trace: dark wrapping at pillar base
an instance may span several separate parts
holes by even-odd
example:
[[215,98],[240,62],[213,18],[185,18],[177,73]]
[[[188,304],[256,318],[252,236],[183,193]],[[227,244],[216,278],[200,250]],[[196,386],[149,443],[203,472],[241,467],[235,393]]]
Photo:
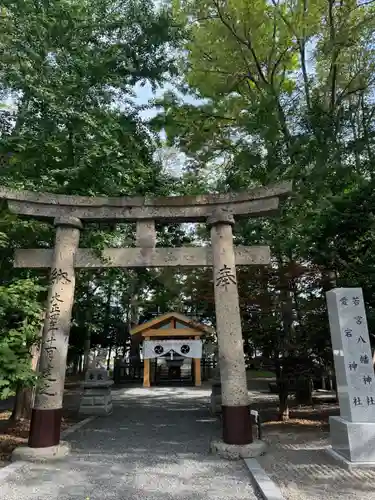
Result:
[[223,439],[224,442],[228,444],[241,445],[245,445],[253,442],[251,417],[249,406],[222,406]]
[[33,409],[32,412],[29,437],[28,446],[32,448],[43,448],[58,445],[60,441],[60,433],[62,414],[62,408],[57,409],[49,409],[45,410],[37,409]]

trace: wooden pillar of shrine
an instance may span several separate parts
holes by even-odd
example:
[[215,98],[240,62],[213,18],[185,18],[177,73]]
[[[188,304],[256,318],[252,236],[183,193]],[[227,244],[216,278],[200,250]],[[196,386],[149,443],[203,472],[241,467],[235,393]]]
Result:
[[[151,386],[150,379],[150,359],[144,359],[143,362],[144,369],[143,370],[143,387],[149,387]],[[143,340],[151,340],[149,339],[151,338],[147,337]]]
[[[196,387],[201,386],[201,358],[193,358],[194,370],[194,379],[195,385]],[[200,340],[200,337],[196,335],[195,340]]]

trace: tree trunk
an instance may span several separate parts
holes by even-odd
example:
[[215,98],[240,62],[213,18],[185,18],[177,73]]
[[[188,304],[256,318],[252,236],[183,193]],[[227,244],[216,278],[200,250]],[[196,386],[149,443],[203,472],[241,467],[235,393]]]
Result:
[[75,376],[78,374],[79,369],[79,365],[80,357],[79,353],[76,353],[74,356],[73,366],[72,371],[72,375]]
[[278,385],[279,397],[279,410],[278,419],[281,421],[288,421],[289,419],[289,415],[288,394],[289,396],[288,386],[287,382],[283,381],[279,381]]
[[312,405],[312,382],[310,377],[301,377],[297,382],[296,399],[297,403],[301,405]]
[[278,392],[279,402],[279,408],[278,419],[281,421],[285,421],[289,420],[289,408],[288,404],[289,388],[287,381],[282,379],[282,370],[279,357],[278,356],[279,353],[276,353],[275,361],[276,373],[276,379]]
[[333,374],[329,373],[328,378],[328,387],[330,391],[333,391],[333,380],[332,375]]
[[127,347],[126,342],[125,342],[122,347],[122,357],[124,360],[126,355],[127,349]]
[[290,339],[294,337],[294,327],[293,322],[294,316],[293,293],[293,283],[291,277],[285,272],[282,259],[279,255],[279,270],[281,311],[282,329],[282,334],[279,343],[279,350],[283,355],[282,367],[278,358],[277,362],[277,379],[279,395],[279,420],[286,421],[289,419],[289,409],[288,402],[289,390],[288,371],[285,366],[286,362],[286,358],[290,354],[288,345],[290,341]]
[[110,344],[108,351],[107,368],[107,370],[110,370],[111,360],[112,351],[112,347]]
[[[89,366],[90,361],[91,339],[91,330],[87,330],[84,341],[84,345],[83,358],[82,355],[80,357],[79,372],[85,374]],[[87,299],[86,310],[86,315],[87,323],[89,323],[90,317],[90,311],[89,306],[91,299],[98,287],[97,285],[93,290],[90,289],[90,285],[88,285],[86,295]]]
[[11,421],[17,422],[23,419],[31,419],[31,414],[34,396],[34,388],[24,388],[20,387],[16,392],[16,395],[13,409],[11,417]]
[[87,329],[84,344],[84,348],[83,367],[83,371],[85,374],[87,370],[89,365],[89,359],[91,344],[91,331]]
[[[11,417],[11,420],[16,421],[23,419],[30,419],[34,398],[35,391],[35,387],[26,387],[19,386],[16,391],[15,400]],[[38,371],[40,356],[40,343],[38,342],[32,346],[31,351],[31,367],[34,372]],[[43,330],[43,325],[42,325],[39,332],[41,338]],[[44,312],[41,318],[44,319]]]
[[[134,336],[130,336],[130,343],[129,362],[131,371],[134,378],[140,376],[141,367],[140,350],[140,345],[143,339],[136,335]],[[128,315],[128,332],[139,323],[140,310],[139,309],[139,300],[138,294],[136,291],[136,287],[138,282],[136,276],[132,283],[131,294],[129,302]]]

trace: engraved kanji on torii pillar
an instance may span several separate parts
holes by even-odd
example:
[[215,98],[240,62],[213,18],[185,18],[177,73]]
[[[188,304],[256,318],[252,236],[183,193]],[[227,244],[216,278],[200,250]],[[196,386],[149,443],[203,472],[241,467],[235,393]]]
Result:
[[53,254],[53,262],[50,273],[50,281],[46,313],[43,331],[39,371],[39,381],[37,386],[30,427],[29,444],[30,448],[44,448],[58,445],[60,441],[60,433],[66,365],[72,310],[74,299],[75,280],[74,261],[79,242],[82,225],[79,219],[72,217],[55,218],[54,224],[56,228],[55,246]]
[[219,362],[222,390],[223,441],[228,444],[239,445],[245,445],[253,442],[246,373],[237,282],[235,256],[233,242],[232,227],[234,223],[233,215],[227,210],[220,209],[214,212],[208,219],[207,223],[211,230],[211,240],[213,256],[213,272],[217,335],[219,351]]

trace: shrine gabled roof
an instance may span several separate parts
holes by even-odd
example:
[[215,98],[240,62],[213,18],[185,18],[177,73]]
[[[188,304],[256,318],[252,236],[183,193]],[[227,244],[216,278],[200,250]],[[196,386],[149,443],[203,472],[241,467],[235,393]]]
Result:
[[137,334],[151,329],[157,329],[159,325],[174,319],[184,324],[189,328],[196,331],[202,333],[209,334],[213,333],[213,329],[206,325],[184,315],[180,313],[176,312],[170,312],[152,319],[131,329],[130,332],[131,335]]

